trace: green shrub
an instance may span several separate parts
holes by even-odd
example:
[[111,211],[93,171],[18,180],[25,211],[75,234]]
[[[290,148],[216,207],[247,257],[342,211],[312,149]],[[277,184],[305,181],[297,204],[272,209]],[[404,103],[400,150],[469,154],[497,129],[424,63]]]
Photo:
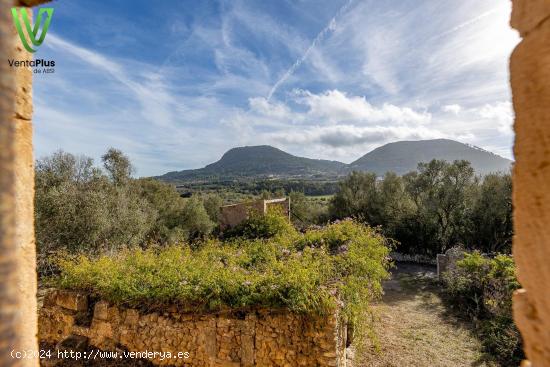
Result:
[[487,351],[494,356],[504,365],[516,366],[523,357],[520,334],[514,324],[512,313],[512,293],[520,287],[515,276],[515,267],[512,257],[507,255],[499,255],[494,258],[485,257],[478,252],[465,254],[465,258],[457,262],[456,266],[444,275],[444,281],[446,285],[446,292],[455,307],[475,321],[479,335]]
[[90,292],[104,299],[120,304],[136,307],[155,307],[171,304],[193,309],[218,310],[222,308],[243,309],[258,307],[285,308],[297,313],[308,314],[324,314],[333,310],[338,301],[343,305],[343,316],[355,324],[361,323],[368,310],[368,303],[381,294],[381,281],[388,277],[388,259],[389,249],[384,238],[375,230],[348,219],[302,235],[292,231],[284,236],[279,232],[277,238],[267,239],[234,238],[227,242],[210,240],[195,248],[188,246],[172,246],[157,248],[124,250],[113,256],[85,257],[64,260],[60,262],[61,273],[55,280],[59,287]]
[[226,230],[223,237],[227,239],[235,237],[240,237],[250,239],[266,239],[278,237],[292,237],[298,233],[291,223],[288,218],[283,212],[281,207],[273,206],[268,209],[267,213],[263,214],[251,209],[249,213],[249,218],[233,228]]

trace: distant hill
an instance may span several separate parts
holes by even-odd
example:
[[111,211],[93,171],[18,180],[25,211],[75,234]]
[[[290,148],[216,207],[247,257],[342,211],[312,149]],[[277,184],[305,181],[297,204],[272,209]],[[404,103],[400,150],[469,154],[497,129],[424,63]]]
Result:
[[403,141],[391,143],[375,149],[348,165],[351,170],[368,171],[374,172],[379,175],[391,171],[401,175],[416,169],[419,162],[428,162],[434,159],[445,160],[451,162],[455,160],[466,160],[470,162],[475,170],[477,174],[485,174],[493,172],[506,172],[510,169],[512,161],[480,148],[447,139],[438,139],[434,140],[412,141]]
[[374,172],[381,176],[390,171],[401,175],[416,169],[419,162],[428,162],[434,159],[440,159],[448,161],[461,160],[470,161],[478,174],[486,174],[492,172],[506,172],[510,169],[512,161],[477,147],[446,139],[419,141],[403,141],[387,144],[370,152],[348,165],[342,162],[298,157],[268,145],[239,147],[231,149],[224,154],[219,161],[198,169],[170,172],[157,178],[165,181],[178,182],[227,180],[244,179],[279,178],[320,179],[334,179],[347,174],[354,170]]
[[171,172],[159,177],[164,180],[173,181],[191,179],[220,178],[235,178],[279,177],[294,177],[331,176],[343,174],[346,167],[344,163],[335,161],[311,159],[295,156],[268,145],[250,146],[233,148],[226,152],[219,161],[208,165],[200,169]]

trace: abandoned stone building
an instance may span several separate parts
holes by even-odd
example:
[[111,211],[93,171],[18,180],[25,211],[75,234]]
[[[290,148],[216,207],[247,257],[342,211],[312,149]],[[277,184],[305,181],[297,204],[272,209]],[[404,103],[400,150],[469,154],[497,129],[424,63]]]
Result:
[[290,207],[290,198],[278,198],[276,199],[264,199],[248,202],[222,206],[220,212],[220,228],[222,231],[236,226],[248,218],[251,213],[256,213],[262,215],[266,214],[270,208],[277,207],[281,209],[283,213],[290,219],[291,208]]

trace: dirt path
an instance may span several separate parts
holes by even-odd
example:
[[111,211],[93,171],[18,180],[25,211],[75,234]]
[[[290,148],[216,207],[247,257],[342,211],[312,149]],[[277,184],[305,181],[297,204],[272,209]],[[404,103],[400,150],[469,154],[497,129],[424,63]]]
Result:
[[353,361],[353,367],[366,366],[370,367],[435,366],[447,367],[462,366],[493,366],[482,353],[479,341],[473,336],[469,325],[448,314],[439,296],[436,281],[435,268],[408,264],[400,264],[393,270],[392,279],[385,282],[384,286],[385,294],[381,302],[374,306],[377,322],[375,328],[379,338],[380,352],[376,354],[373,347],[369,345],[369,354],[362,359]]

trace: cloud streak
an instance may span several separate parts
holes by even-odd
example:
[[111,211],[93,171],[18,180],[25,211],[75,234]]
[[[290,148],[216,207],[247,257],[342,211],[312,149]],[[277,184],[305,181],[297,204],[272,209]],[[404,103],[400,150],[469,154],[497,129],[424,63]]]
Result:
[[[167,171],[200,167],[217,159],[228,149],[240,145],[272,144],[301,156],[350,161],[381,145],[394,140],[442,137],[460,140],[511,157],[513,115],[508,84],[508,56],[519,38],[508,26],[510,3],[499,0],[381,1],[370,0],[274,2],[239,0],[217,4],[210,2],[193,2],[183,5],[175,0],[167,0],[152,10],[138,2],[127,12],[114,11],[103,2],[61,2],[56,5],[56,20],[39,57],[56,59],[56,74],[35,76],[36,155],[41,156],[60,148],[97,157],[111,144],[128,153],[135,162],[140,175],[157,175]],[[73,13],[88,13],[91,17],[75,23]],[[99,23],[102,32],[90,37],[90,33]],[[119,33],[131,34],[131,39],[120,40]]]
[[348,0],[337,12],[331,19],[328,23],[317,35],[306,50],[276,82],[272,87],[267,96],[267,100],[269,101],[284,82],[285,83],[296,71],[307,59],[310,54],[314,49],[317,45],[320,42],[332,31],[334,31],[336,24],[337,19],[348,9],[354,0]]

